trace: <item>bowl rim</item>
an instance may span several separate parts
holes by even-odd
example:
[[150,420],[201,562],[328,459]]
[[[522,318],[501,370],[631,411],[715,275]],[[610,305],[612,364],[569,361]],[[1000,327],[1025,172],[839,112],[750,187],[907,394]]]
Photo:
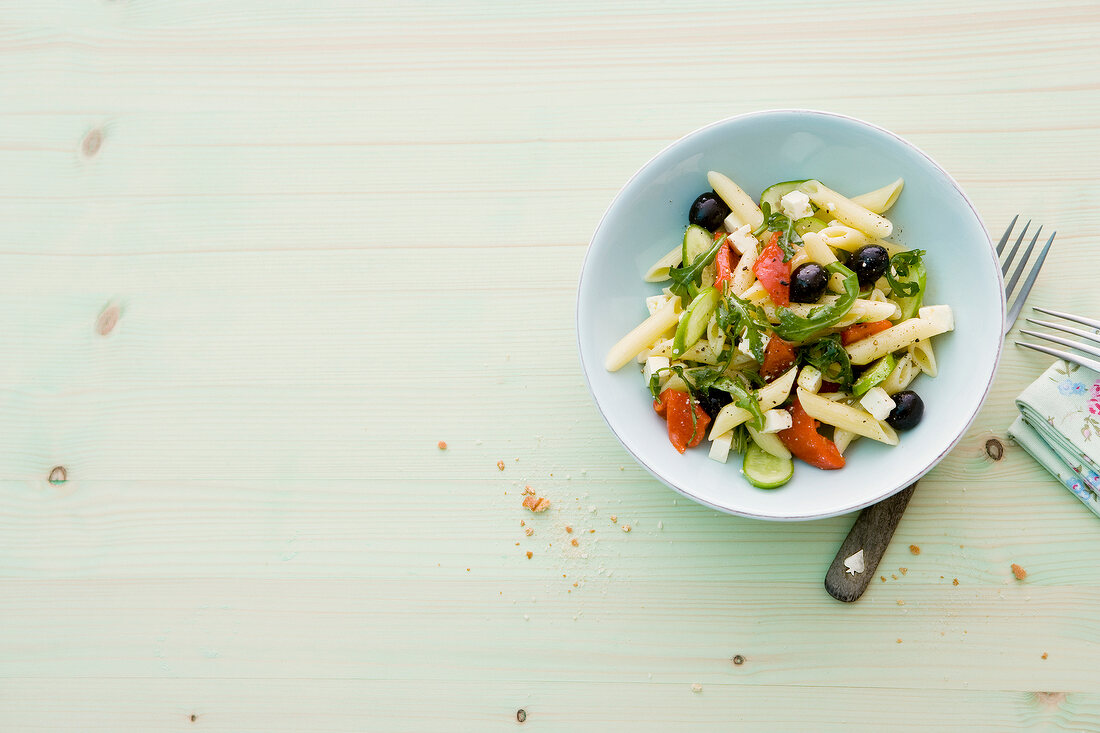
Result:
[[765,521],[807,521],[845,515],[887,499],[910,485],[915,484],[937,465],[955,448],[970,428],[987,400],[1004,351],[1004,337],[998,340],[992,368],[980,399],[962,428],[943,450],[910,478],[874,497],[836,510],[815,514],[775,516],[734,509],[704,499],[677,485],[657,472],[628,446],[611,423],[594,391],[585,360],[581,340],[581,321],[580,300],[593,242],[604,227],[609,213],[626,188],[668,151],[690,138],[712,128],[748,118],[778,115],[813,116],[840,119],[885,134],[920,155],[947,180],[967,205],[984,234],[997,278],[1002,329],[1007,311],[1003,277],[993,241],[984,221],[971,200],[956,179],[918,146],[886,128],[849,115],[805,108],[774,108],[728,116],[692,130],[661,148],[627,179],[611,199],[589,240],[582,263],[577,287],[574,326],[579,361],[586,388],[602,419],[623,448],[651,475],[669,488],[699,504],[727,514]]

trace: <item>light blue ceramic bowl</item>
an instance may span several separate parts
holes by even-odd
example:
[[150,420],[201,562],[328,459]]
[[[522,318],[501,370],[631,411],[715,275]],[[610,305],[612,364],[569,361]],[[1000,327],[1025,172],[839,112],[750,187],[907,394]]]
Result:
[[[776,110],[733,117],[692,132],[658,154],[626,183],[606,212],[593,237],[582,270],[577,303],[577,330],[582,367],[596,404],[613,432],[636,460],[667,485],[695,501],[732,514],[771,520],[807,520],[850,512],[890,496],[926,473],[954,447],[978,412],[988,392],[1000,357],[1005,306],[1000,271],[990,237],[974,208],[956,182],[921,150],[886,130],[849,117],[807,110]],[[856,195],[903,177],[906,185],[898,202],[886,215],[895,223],[895,241],[927,251],[928,285],[926,304],[948,303],[955,311],[956,331],[935,338],[939,377],[919,376],[913,386],[927,406],[922,423],[893,448],[865,439],[853,443],[842,471],[822,471],[796,461],[795,477],[784,487],[771,491],[754,488],[740,476],[740,456],[723,465],[708,458],[705,444],[680,456],[669,443],[664,422],[655,414],[638,369],[630,365],[615,373],[606,372],[603,361],[610,347],[647,315],[643,297],[659,292],[661,286],[643,282],[645,270],[682,237],[690,203],[708,188],[706,171],[723,171],[754,197],[772,182],[816,177],[840,192]]]

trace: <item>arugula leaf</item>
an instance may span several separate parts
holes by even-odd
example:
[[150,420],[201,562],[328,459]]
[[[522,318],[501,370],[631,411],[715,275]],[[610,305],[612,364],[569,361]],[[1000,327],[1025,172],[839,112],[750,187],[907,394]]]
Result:
[[784,254],[784,261],[789,262],[797,253],[793,245],[803,242],[795,229],[794,222],[781,212],[773,212],[769,203],[765,201],[760,208],[764,216],[764,221],[757,229],[753,231],[753,235],[758,237],[768,231],[780,232],[776,242]]
[[775,332],[782,338],[789,341],[803,342],[822,329],[833,326],[844,317],[851,308],[857,298],[859,290],[858,279],[854,272],[838,261],[825,266],[828,272],[841,274],[844,278],[844,293],[833,303],[813,308],[806,317],[799,316],[786,307],[778,308],[779,322],[775,327]]
[[750,438],[744,423],[735,427],[732,431],[731,450],[737,453],[743,454],[747,448]]
[[688,266],[684,267],[670,268],[669,276],[673,283],[670,287],[671,292],[679,296],[683,302],[689,301],[691,297],[690,292],[691,286],[697,282],[704,268],[712,262],[720,250],[726,243],[728,239],[727,235],[716,241],[712,247]]
[[[801,349],[801,355],[805,363],[817,368],[830,382],[837,382],[846,387],[851,385],[853,377],[852,367],[848,354],[843,348],[839,334],[835,334],[825,337]],[[831,367],[837,366],[835,372]]]
[[764,358],[763,334],[770,330],[770,325],[762,309],[757,305],[729,293],[725,299],[719,302],[716,319],[719,326],[729,333],[737,335],[744,331],[749,344],[750,350],[758,363],[762,363]]
[[892,258],[885,274],[893,294],[902,297],[909,297],[915,295],[920,289],[919,283],[915,281],[902,282],[895,278],[895,271],[898,278],[907,278],[910,274],[910,268],[914,268],[921,264],[921,258],[926,252],[922,250],[911,250],[895,254]]

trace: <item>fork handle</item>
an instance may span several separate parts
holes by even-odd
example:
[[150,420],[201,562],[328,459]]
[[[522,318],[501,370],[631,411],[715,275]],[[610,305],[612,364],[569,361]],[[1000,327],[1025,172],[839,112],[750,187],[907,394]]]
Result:
[[[836,555],[826,575],[824,585],[829,594],[840,601],[849,603],[859,599],[872,579],[917,485],[916,482],[894,495],[862,510]],[[865,569],[862,573],[851,574],[846,571],[845,560],[862,549]]]

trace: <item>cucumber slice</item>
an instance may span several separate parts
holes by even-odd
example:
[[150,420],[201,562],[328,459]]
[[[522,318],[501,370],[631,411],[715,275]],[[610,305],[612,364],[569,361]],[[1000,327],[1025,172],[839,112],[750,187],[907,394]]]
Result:
[[873,365],[865,371],[862,375],[853,385],[852,392],[854,396],[858,397],[864,394],[887,378],[896,366],[896,360],[892,354],[887,354],[881,358]]
[[752,486],[764,489],[774,489],[786,484],[791,478],[793,474],[793,461],[771,455],[766,452],[756,444],[752,443],[747,448],[742,467],[742,473]]
[[800,180],[796,181],[789,181],[777,183],[765,189],[761,196],[761,209],[764,203],[769,203],[772,213],[778,212],[781,198],[788,193],[797,189],[799,185],[805,182],[805,180]]
[[927,271],[922,262],[910,268],[909,275],[902,278],[897,278],[899,282],[918,282],[918,292],[912,296],[895,298],[901,310],[900,320],[906,320],[915,317],[922,304],[924,291],[926,287]]
[[702,291],[692,300],[678,326],[673,341],[673,355],[677,357],[681,356],[699,340],[706,331],[711,316],[717,306],[720,296],[719,291],[713,287],[708,287]]
[[795,231],[801,236],[809,232],[818,232],[827,227],[827,223],[814,217],[806,217],[795,221]]
[[697,258],[710,250],[715,243],[712,233],[697,225],[690,225],[685,232],[682,244],[682,260],[684,268],[690,266]]

